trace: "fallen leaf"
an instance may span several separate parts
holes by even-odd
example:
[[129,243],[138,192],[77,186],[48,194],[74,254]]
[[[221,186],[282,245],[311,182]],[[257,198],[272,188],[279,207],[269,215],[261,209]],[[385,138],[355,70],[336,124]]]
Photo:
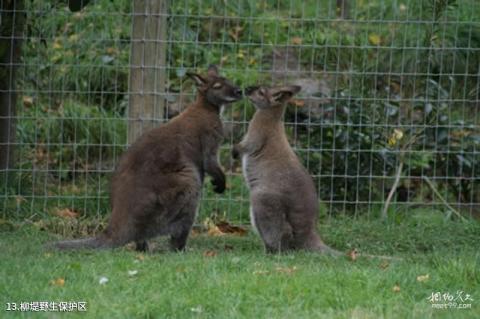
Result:
[[370,44],[378,46],[381,42],[381,39],[379,35],[374,33],[373,33],[368,36],[368,41],[369,39]]
[[397,284],[392,288],[393,292],[400,292],[400,290],[401,290],[399,285]]
[[232,30],[231,30],[228,32],[231,37],[236,41],[238,41],[239,37],[240,37],[243,30],[243,27],[237,26]]
[[392,146],[396,145],[398,141],[399,141],[403,138],[404,134],[402,130],[398,129],[394,129],[393,133],[392,134],[388,140],[388,144],[391,146]]
[[301,37],[294,37],[291,39],[291,43],[295,45],[301,45],[303,41]]
[[26,107],[31,107],[33,104],[33,97],[29,96],[23,96],[22,102],[23,100],[23,105]]
[[118,53],[118,50],[114,47],[109,47],[106,49],[106,53],[110,55],[114,55]]
[[64,218],[74,218],[78,217],[79,214],[76,212],[67,208],[63,209],[58,209],[53,213],[57,216]]
[[417,276],[416,280],[419,282],[424,282],[428,281],[429,277],[429,274],[425,274],[427,275],[423,275]]
[[223,233],[233,234],[241,236],[245,235],[247,232],[247,230],[239,226],[232,225],[225,221],[221,221],[216,223],[216,227]]
[[217,255],[217,252],[212,250],[208,250],[204,252],[203,255],[205,257],[213,257]]
[[277,266],[276,271],[280,273],[292,274],[297,271],[297,267],[295,266],[291,267],[278,267]]
[[128,273],[129,276],[134,276],[138,274],[138,270],[129,270]]
[[140,261],[143,261],[145,258],[146,257],[142,254],[140,254],[136,256],[136,259]]
[[389,262],[387,261],[382,261],[384,262],[380,263],[379,267],[382,269],[385,269],[389,267]]
[[256,270],[252,273],[255,275],[264,275],[269,274],[269,271],[265,270]]
[[244,53],[246,53],[242,50],[239,50],[239,52],[237,54],[237,58],[242,59],[246,56],[245,55]]
[[353,249],[347,253],[347,255],[351,261],[356,261],[356,260],[358,256],[358,252],[355,248]]
[[61,43],[58,39],[54,41],[52,47],[57,50],[62,49],[62,47],[63,47]]
[[77,42],[79,39],[79,35],[77,34],[73,34],[69,36],[68,40],[71,42]]
[[176,272],[177,272],[181,273],[186,272],[186,268],[183,266],[179,266],[176,268]]
[[102,285],[106,284],[106,283],[110,280],[106,277],[103,276],[99,278],[99,284]]
[[208,235],[211,236],[221,236],[225,234],[216,226],[212,226],[214,227],[209,228],[207,232]]
[[63,278],[58,278],[56,279],[51,281],[51,284],[55,286],[62,287],[63,287],[65,283],[65,279]]

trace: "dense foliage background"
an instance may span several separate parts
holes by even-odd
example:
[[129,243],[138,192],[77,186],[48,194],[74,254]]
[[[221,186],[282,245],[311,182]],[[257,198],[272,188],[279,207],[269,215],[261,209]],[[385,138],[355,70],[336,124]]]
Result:
[[[480,134],[479,123],[480,5],[474,0],[370,1],[353,1],[349,20],[339,19],[333,1],[260,1],[187,0],[171,2],[168,21],[168,84],[166,118],[178,111],[179,96],[192,94],[191,84],[183,81],[186,69],[204,70],[209,63],[220,64],[225,75],[243,86],[258,82],[296,82],[304,86],[303,99],[294,101],[285,118],[291,142],[316,181],[326,211],[376,215],[384,202],[402,162],[401,179],[395,194],[395,210],[413,205],[440,204],[431,187],[425,185],[424,176],[428,177],[447,202],[470,214],[480,213]],[[126,146],[126,108],[128,104],[128,84],[132,1],[96,0],[80,12],[71,13],[62,1],[26,1],[27,28],[18,86],[21,90],[18,108],[18,141],[19,160],[14,181],[0,186],[7,199],[3,210],[12,217],[51,214],[65,207],[84,216],[103,216],[108,210],[108,180],[119,156]],[[230,173],[230,188],[224,196],[219,197],[206,190],[203,214],[226,214],[231,218],[246,221],[248,196],[239,174],[239,167],[229,157],[230,145],[241,138],[254,109],[246,102],[241,102],[226,112],[228,135],[222,154],[222,162]]]

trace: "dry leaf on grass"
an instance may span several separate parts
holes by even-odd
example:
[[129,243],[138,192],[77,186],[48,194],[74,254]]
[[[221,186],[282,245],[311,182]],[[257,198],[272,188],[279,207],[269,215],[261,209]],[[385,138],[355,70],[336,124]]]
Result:
[[292,37],[291,39],[291,43],[295,45],[301,45],[303,41],[301,37]]
[[381,37],[377,34],[373,33],[368,36],[368,41],[369,39],[370,44],[377,46],[380,45],[381,41]]
[[424,282],[428,281],[429,277],[429,274],[425,274],[427,275],[423,275],[417,276],[416,280],[419,282]]
[[203,255],[205,257],[213,257],[217,255],[217,252],[212,250],[208,250],[204,252]]
[[243,27],[239,26],[237,26],[232,29],[234,30],[230,30],[228,33],[232,38],[233,40],[238,41],[240,36],[241,36],[242,30],[243,32]]
[[62,287],[63,287],[65,283],[65,279],[63,278],[59,278],[52,280],[50,283],[55,286]]
[[232,225],[226,221],[222,221],[214,222],[210,220],[207,220],[205,224],[206,224],[208,231],[207,229],[207,234],[210,236],[222,236],[226,234],[236,235],[241,236],[245,235],[247,232],[247,230],[239,226]]
[[74,218],[78,217],[79,214],[76,212],[68,208],[63,208],[65,209],[58,209],[54,211],[54,214],[57,216],[64,218]]
[[381,261],[383,262],[379,264],[379,266],[381,269],[385,269],[389,267],[389,265],[390,265],[388,261]]
[[242,236],[246,234],[247,232],[247,230],[239,226],[232,225],[225,221],[220,221],[215,224],[215,225],[222,233],[227,234],[232,234]]
[[106,284],[106,283],[110,280],[106,277],[103,276],[99,278],[99,284],[102,285]]
[[400,290],[401,290],[399,285],[397,284],[392,288],[393,292],[400,292]]
[[225,234],[216,226],[213,226],[208,229],[207,234],[210,236],[221,236]]
[[253,274],[256,275],[265,275],[270,273],[269,271],[265,270],[257,270],[253,271]]
[[294,267],[277,267],[276,270],[277,272],[282,273],[288,274],[292,274],[298,270],[296,266],[292,266]]
[[350,250],[347,254],[347,255],[351,261],[356,261],[356,260],[358,257],[358,253],[357,249],[353,248],[355,249]]

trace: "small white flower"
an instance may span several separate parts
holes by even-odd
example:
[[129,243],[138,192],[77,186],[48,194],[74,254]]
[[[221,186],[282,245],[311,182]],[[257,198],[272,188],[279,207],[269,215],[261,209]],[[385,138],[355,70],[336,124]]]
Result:
[[197,305],[199,306],[190,309],[192,313],[193,312],[198,313],[202,313],[203,311],[202,307],[200,306],[202,305]]
[[100,276],[99,283],[99,284],[103,285],[107,283],[109,280],[107,277],[102,276],[101,278]]

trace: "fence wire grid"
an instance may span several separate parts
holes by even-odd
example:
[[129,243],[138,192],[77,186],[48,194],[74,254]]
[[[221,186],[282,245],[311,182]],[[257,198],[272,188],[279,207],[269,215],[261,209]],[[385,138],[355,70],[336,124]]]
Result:
[[[475,0],[376,0],[304,1],[286,0],[236,1],[220,0],[146,1],[111,0],[70,1],[70,9],[65,1],[5,1],[1,2],[1,68],[2,178],[0,185],[3,217],[34,218],[48,215],[105,216],[109,213],[109,183],[111,175],[123,151],[142,131],[165,122],[179,113],[194,96],[194,85],[184,77],[187,71],[204,72],[209,64],[217,64],[224,75],[239,85],[290,83],[303,86],[300,95],[290,102],[285,115],[285,125],[291,144],[316,183],[323,215],[347,214],[377,217],[382,214],[407,213],[414,208],[455,212],[467,216],[480,216],[480,101],[480,3]],[[246,100],[225,109],[225,138],[220,157],[228,179],[226,193],[217,196],[205,182],[199,218],[217,216],[248,224],[248,192],[243,182],[240,164],[229,157],[232,145],[241,140],[255,109]]]

